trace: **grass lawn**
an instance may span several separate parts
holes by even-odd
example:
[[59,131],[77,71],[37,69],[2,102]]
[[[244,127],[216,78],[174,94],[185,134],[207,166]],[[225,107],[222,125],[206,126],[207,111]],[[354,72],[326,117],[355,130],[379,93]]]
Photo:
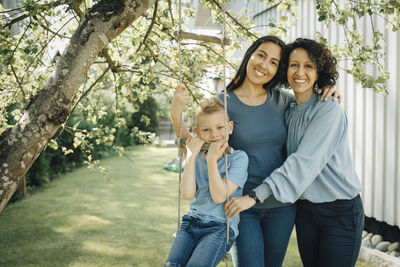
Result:
[[[177,155],[177,148],[158,148],[151,146],[136,146],[128,151],[131,161],[123,157],[111,157],[102,161],[102,165],[110,170],[107,176],[85,168],[80,168],[53,181],[45,187],[36,191],[23,200],[8,205],[0,216],[0,266],[162,266],[168,253],[177,224],[177,186],[178,174],[163,170],[162,164]],[[284,266],[301,266],[294,235],[290,243]],[[182,200],[182,214],[188,210],[188,202]],[[357,266],[371,266],[364,262],[358,261]]]

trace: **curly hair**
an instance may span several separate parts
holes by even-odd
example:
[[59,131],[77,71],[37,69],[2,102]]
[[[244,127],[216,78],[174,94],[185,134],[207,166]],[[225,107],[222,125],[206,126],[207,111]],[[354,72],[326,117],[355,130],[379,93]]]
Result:
[[291,53],[297,48],[301,48],[307,51],[309,57],[315,64],[317,69],[318,77],[316,83],[318,88],[322,88],[326,86],[334,86],[339,75],[336,68],[337,62],[336,58],[332,54],[326,45],[323,44],[311,39],[301,38],[297,38],[294,42],[287,45],[283,52],[280,66],[281,68],[280,72],[281,76],[280,80],[282,84],[288,87],[289,85],[287,78],[287,74],[289,63],[289,58]]
[[[240,65],[232,81],[227,85],[227,91],[231,91],[234,90],[242,85],[244,81],[247,74],[246,68],[251,56],[257,49],[262,43],[270,42],[275,44],[282,48],[282,52],[286,45],[280,38],[271,35],[267,35],[260,38],[253,42],[253,43],[247,50],[244,55]],[[280,78],[277,72],[271,81],[263,85],[263,88],[267,90],[268,89],[277,86],[279,83]]]

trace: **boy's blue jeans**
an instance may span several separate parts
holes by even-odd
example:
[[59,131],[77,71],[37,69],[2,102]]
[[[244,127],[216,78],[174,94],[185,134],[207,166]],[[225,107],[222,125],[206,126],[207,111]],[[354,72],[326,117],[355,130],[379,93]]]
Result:
[[197,218],[194,218],[188,215],[184,215],[169,253],[165,266],[170,266],[179,267],[183,266],[198,267],[202,266],[207,267],[216,266],[222,259],[229,250],[233,243],[234,239],[234,233],[231,228],[229,232],[229,244],[226,243],[226,224],[218,222],[205,222]]

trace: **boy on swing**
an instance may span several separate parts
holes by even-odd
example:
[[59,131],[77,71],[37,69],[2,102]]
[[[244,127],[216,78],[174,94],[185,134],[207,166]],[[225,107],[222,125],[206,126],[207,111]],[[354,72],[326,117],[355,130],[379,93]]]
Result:
[[[224,105],[219,99],[212,97],[201,101],[196,111],[197,126],[195,129],[196,137],[186,139],[187,149],[185,166],[180,187],[183,199],[192,200],[189,213],[184,215],[169,253],[165,266],[201,266],[208,267],[217,265],[229,250],[238,232],[239,215],[229,220],[229,241],[227,244],[227,222],[224,212],[224,203],[228,192],[228,196],[241,196],[243,187],[247,177],[248,158],[246,153],[240,150],[236,150],[231,154],[227,154],[228,168],[228,190],[225,181],[225,163],[224,152],[227,147],[225,143],[225,128]],[[200,151],[203,143],[210,143],[208,151]],[[233,130],[233,122],[229,121],[228,126],[229,135]]]

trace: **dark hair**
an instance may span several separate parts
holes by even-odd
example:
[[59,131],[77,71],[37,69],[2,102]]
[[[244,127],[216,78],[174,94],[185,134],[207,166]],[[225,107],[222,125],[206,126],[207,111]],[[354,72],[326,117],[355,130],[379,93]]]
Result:
[[[246,68],[249,60],[251,56],[257,49],[260,45],[266,42],[271,42],[280,46],[283,51],[286,45],[282,40],[275,36],[267,35],[269,36],[264,36],[256,40],[247,50],[244,56],[237,72],[233,80],[229,83],[227,87],[227,91],[234,90],[242,85],[247,74]],[[266,90],[275,86],[279,84],[280,80],[279,79],[279,74],[278,76],[279,68],[272,80],[262,86],[266,89]]]
[[289,65],[289,59],[290,55],[294,50],[298,48],[302,48],[306,50],[310,58],[316,65],[318,76],[316,83],[318,88],[322,88],[326,86],[334,86],[339,75],[336,69],[337,61],[336,59],[326,45],[323,44],[311,39],[302,38],[298,38],[292,43],[288,44],[283,52],[281,63],[281,83],[286,86],[288,86],[287,73]]

